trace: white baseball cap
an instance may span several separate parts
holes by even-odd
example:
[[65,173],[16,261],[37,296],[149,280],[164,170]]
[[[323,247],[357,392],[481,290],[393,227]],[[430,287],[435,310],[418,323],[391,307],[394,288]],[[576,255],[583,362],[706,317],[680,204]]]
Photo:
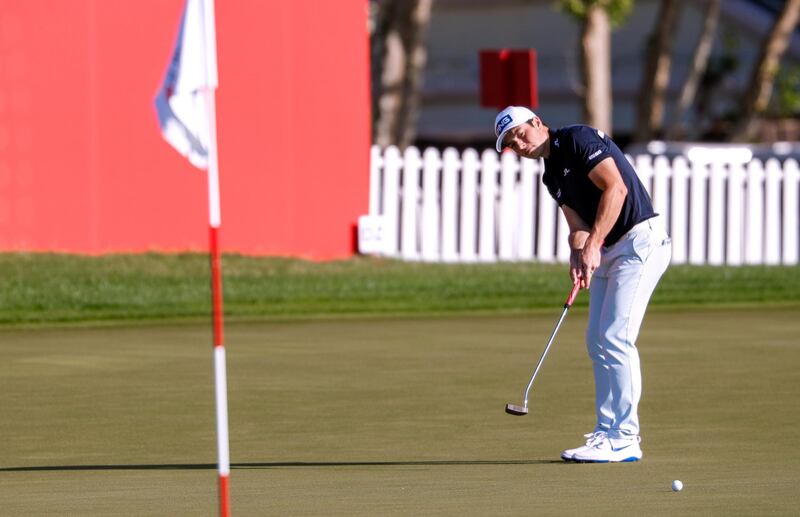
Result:
[[495,124],[495,134],[497,135],[496,150],[500,153],[503,149],[503,139],[507,132],[516,127],[527,122],[536,116],[534,112],[527,108],[518,106],[509,106],[496,115]]

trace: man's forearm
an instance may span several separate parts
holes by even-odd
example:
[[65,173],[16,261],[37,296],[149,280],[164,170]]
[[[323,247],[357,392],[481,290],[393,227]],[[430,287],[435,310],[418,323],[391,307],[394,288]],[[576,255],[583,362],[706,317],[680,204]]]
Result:
[[590,230],[587,229],[585,230],[582,229],[573,231],[569,234],[568,239],[569,246],[572,251],[580,251],[584,246],[586,241],[590,234]]
[[617,220],[620,214],[628,190],[623,186],[612,186],[603,191],[601,196],[595,221],[593,226],[583,243],[585,246],[587,242],[598,247],[602,246],[603,242]]

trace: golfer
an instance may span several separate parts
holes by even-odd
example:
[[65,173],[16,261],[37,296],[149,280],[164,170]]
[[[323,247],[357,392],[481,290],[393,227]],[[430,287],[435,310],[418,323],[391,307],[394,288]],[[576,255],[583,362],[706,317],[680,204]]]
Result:
[[573,125],[558,129],[549,129],[535,113],[524,107],[511,106],[500,112],[495,119],[496,148],[500,153],[506,146],[524,158],[544,159],[543,182],[563,212],[569,227],[570,264],[569,273],[573,282],[590,291],[590,301],[586,343],[594,370],[596,423],[583,446],[561,452],[562,460],[580,462],[625,462],[641,460],[638,408],[642,387],[639,355],[635,344],[649,299],[670,260],[671,245],[661,218],[654,212],[650,198],[632,166],[611,139],[601,131],[584,125]]

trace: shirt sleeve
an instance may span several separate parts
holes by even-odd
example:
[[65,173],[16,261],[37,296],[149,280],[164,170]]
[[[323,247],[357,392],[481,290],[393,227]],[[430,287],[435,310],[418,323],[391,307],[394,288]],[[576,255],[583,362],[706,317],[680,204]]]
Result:
[[549,174],[545,174],[542,179],[543,182],[547,188],[550,195],[557,203],[560,207],[565,203],[565,199],[562,192],[556,183]]
[[608,137],[602,131],[586,126],[582,127],[573,134],[573,155],[578,167],[589,172],[599,163],[605,159],[612,156],[610,148],[608,144]]

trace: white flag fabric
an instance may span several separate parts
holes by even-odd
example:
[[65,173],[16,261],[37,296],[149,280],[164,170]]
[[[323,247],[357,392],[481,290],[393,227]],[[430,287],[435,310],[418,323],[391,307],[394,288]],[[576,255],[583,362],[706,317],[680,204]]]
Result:
[[213,132],[209,130],[209,120],[214,120],[214,114],[208,112],[214,109],[213,99],[209,100],[218,85],[215,29],[213,0],[186,0],[177,41],[169,67],[160,90],[155,100],[156,109],[163,137],[195,166],[202,169],[208,169],[210,146],[217,145],[212,140]]

